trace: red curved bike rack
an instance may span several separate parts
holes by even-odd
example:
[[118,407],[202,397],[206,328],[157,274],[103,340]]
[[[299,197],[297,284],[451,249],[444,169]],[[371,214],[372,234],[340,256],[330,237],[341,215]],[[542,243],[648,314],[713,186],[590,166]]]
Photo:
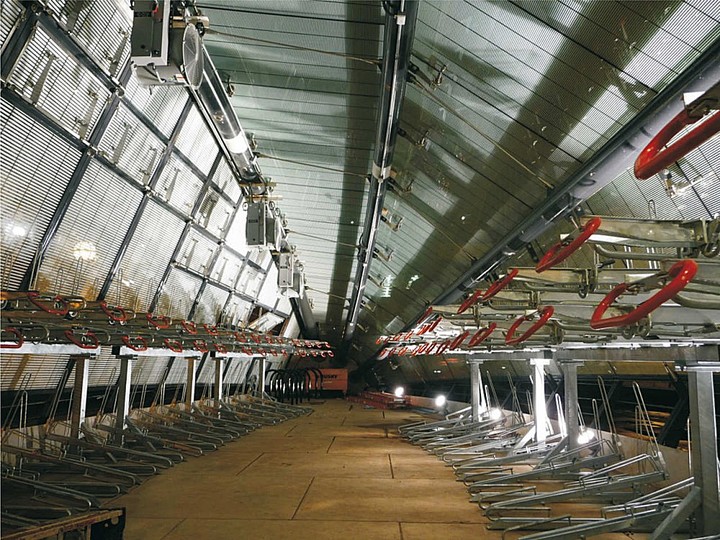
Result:
[[[191,321],[182,320],[181,323],[183,330],[190,334],[194,335],[197,334],[197,327],[195,323]],[[236,331],[236,338],[237,340],[239,335]]]
[[[147,348],[147,343],[145,339],[141,336],[137,336],[131,337],[127,335],[123,335],[121,338],[123,342],[126,346],[132,350],[137,351],[146,351],[148,347]],[[133,344],[133,341],[139,341],[138,345]]]
[[169,317],[162,315],[156,317],[151,313],[146,313],[146,318],[149,323],[157,329],[165,329],[169,328],[172,321]]
[[574,238],[570,235],[550,248],[548,250],[540,260],[536,266],[536,272],[540,273],[552,268],[566,259],[579,249],[602,224],[602,220],[598,217],[594,217],[578,230],[579,234]]
[[53,298],[53,302],[62,304],[62,308],[48,307],[40,296],[39,292],[31,291],[27,293],[28,300],[37,307],[49,314],[61,316],[67,315],[69,311],[68,303],[66,299],[58,295]]
[[228,350],[226,346],[222,344],[212,343],[213,347],[215,348],[216,352],[223,354],[228,352]]
[[2,331],[13,334],[16,338],[16,343],[8,343],[0,345],[0,348],[15,349],[21,348],[24,343],[24,337],[22,333],[17,329],[13,327],[2,328]]
[[528,315],[520,316],[513,324],[510,328],[505,338],[506,345],[515,345],[524,342],[537,332],[541,328],[543,327],[554,313],[554,306],[545,306],[540,312],[540,317],[528,330],[518,337],[514,337],[521,324],[526,321],[532,320],[533,315]]
[[172,340],[168,338],[165,338],[164,341],[165,346],[172,351],[178,353],[182,353],[183,351],[182,342],[178,340]]
[[486,328],[478,330],[468,342],[468,346],[472,347],[481,343],[488,339],[493,332],[497,327],[497,323],[493,322]]
[[101,301],[99,304],[103,312],[109,317],[112,322],[123,323],[127,321],[126,313],[124,309],[118,306],[113,306],[111,310],[106,301]]
[[670,145],[663,149],[667,143],[685,127],[694,123],[701,119],[690,117],[687,111],[683,110],[658,132],[638,156],[634,165],[634,173],[637,178],[643,180],[653,176],[681,158],[711,137],[720,130],[720,112],[715,111],[711,117]]
[[216,326],[211,326],[207,324],[203,324],[203,327],[209,335],[215,336],[219,336],[219,331],[218,331]]
[[[99,345],[99,341],[96,335],[91,330],[87,330],[84,334],[82,334],[80,339],[76,338],[73,329],[68,329],[64,331],[65,337],[74,344],[82,349],[91,350],[97,349]],[[80,340],[83,338],[88,338],[92,341],[89,344]]]
[[205,353],[209,352],[209,348],[207,342],[203,340],[198,339],[193,341],[193,348],[197,351],[203,353]]
[[[697,263],[690,258],[676,262],[668,271],[666,276],[672,279],[660,290],[629,313],[604,319],[602,317],[614,301],[633,286],[632,284],[622,283],[616,286],[598,305],[592,315],[590,325],[592,329],[601,329],[627,326],[636,323],[647,316],[665,302],[671,299],[686,287],[695,275],[698,269]],[[657,277],[664,277],[660,273]]]
[[504,277],[492,283],[488,289],[483,292],[479,290],[477,291],[462,303],[457,312],[457,314],[461,314],[478,302],[485,302],[499,293],[518,275],[519,271],[518,269],[511,269]]

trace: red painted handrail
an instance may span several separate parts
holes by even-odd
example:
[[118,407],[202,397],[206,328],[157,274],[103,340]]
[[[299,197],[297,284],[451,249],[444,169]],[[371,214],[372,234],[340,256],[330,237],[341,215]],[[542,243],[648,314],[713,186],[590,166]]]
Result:
[[578,230],[578,235],[574,238],[570,235],[550,248],[541,259],[536,266],[536,272],[540,273],[552,268],[566,259],[581,247],[600,226],[603,221],[598,217],[594,217]]
[[600,303],[593,312],[590,324],[591,328],[596,329],[623,327],[636,323],[647,316],[665,302],[671,299],[682,290],[690,282],[697,272],[698,268],[697,263],[690,258],[676,262],[666,273],[657,274],[652,278],[661,280],[669,278],[669,282],[650,298],[640,304],[629,313],[604,319],[602,317],[614,301],[624,293],[633,288],[634,284],[622,283],[616,286]]
[[486,328],[478,330],[473,336],[468,343],[468,347],[472,347],[481,343],[488,339],[493,332],[497,327],[497,323],[493,322]]
[[516,277],[519,272],[519,269],[511,269],[504,277],[492,283],[488,289],[483,292],[479,290],[477,291],[462,303],[457,312],[457,314],[461,314],[478,302],[484,302],[495,296],[501,291]]
[[517,319],[510,328],[505,338],[506,345],[515,345],[523,342],[527,340],[545,325],[552,316],[554,312],[553,306],[545,306],[540,312],[540,317],[528,330],[518,337],[515,337],[515,334],[523,322],[532,320],[534,314],[521,316]]
[[685,127],[696,122],[701,119],[690,117],[686,110],[683,110],[658,132],[638,156],[635,162],[634,169],[635,176],[639,179],[648,179],[678,160],[707,140],[720,130],[720,113],[715,110],[711,117],[695,128],[684,135],[672,144],[666,147],[667,143]]

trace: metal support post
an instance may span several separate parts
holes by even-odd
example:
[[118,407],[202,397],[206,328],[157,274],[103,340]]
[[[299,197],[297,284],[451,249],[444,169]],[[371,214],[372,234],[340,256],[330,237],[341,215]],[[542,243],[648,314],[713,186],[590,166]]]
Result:
[[219,401],[223,398],[223,377],[225,370],[225,358],[215,358],[215,370],[214,385],[215,383],[214,395],[215,399]]
[[697,532],[705,535],[720,534],[720,478],[718,468],[718,448],[713,373],[708,371],[695,370],[688,365],[688,378],[690,398],[690,427],[692,470],[696,486],[702,490],[702,500],[700,509],[696,513],[698,528]]
[[259,383],[260,389],[259,387],[261,399],[264,400],[265,392],[264,393],[265,385],[266,358],[265,356],[262,356],[260,360],[260,366],[259,364],[260,370]]
[[471,402],[472,418],[473,422],[478,422],[480,418],[480,414],[486,410],[487,406],[485,402],[485,397],[484,390],[482,386],[482,377],[480,371],[480,366],[483,362],[470,359],[468,362],[470,367],[471,385]]
[[187,367],[186,390],[185,400],[186,408],[190,410],[195,399],[196,373],[196,366],[197,358],[191,357],[187,359]]
[[84,355],[73,357],[75,365],[75,377],[70,419],[71,433],[71,437],[75,438],[79,438],[81,433],[81,426],[85,418],[87,402],[87,394],[89,374],[89,357]]
[[540,443],[545,441],[547,437],[547,413],[544,388],[545,384],[545,376],[544,367],[550,363],[548,359],[535,358],[529,361],[534,367],[533,386],[534,390],[533,394],[535,422],[535,434],[536,442]]
[[118,382],[118,403],[115,424],[115,442],[122,445],[123,431],[125,427],[125,422],[131,408],[130,397],[132,374],[133,357],[123,355],[120,359],[120,372]]
[[563,361],[560,364],[564,377],[564,414],[567,425],[568,449],[573,450],[578,447],[579,428],[578,401],[577,368],[583,362]]

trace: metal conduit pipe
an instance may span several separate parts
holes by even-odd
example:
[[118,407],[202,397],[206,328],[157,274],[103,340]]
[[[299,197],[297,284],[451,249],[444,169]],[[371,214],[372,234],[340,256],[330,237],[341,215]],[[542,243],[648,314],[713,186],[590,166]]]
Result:
[[382,85],[374,158],[363,232],[359,245],[358,262],[343,339],[343,354],[339,355],[340,362],[346,362],[347,351],[354,334],[367,281],[374,250],[387,187],[385,181],[390,175],[400,113],[406,85],[418,8],[418,0],[394,0],[382,2],[386,10],[383,48]]

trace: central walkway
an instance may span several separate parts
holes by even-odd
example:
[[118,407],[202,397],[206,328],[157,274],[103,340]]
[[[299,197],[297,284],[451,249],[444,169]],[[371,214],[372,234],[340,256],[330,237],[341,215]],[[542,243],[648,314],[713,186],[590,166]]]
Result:
[[462,484],[457,482],[451,470],[434,457],[398,438],[396,426],[422,419],[419,415],[406,411],[381,411],[340,400],[330,400],[314,406],[315,411],[310,415],[256,431],[204,457],[191,459],[152,479],[116,501],[113,506],[127,506],[126,538],[132,540],[231,538],[335,540],[341,538],[391,540],[443,539],[452,540],[501,538],[499,533],[485,530],[486,520],[477,506],[468,502],[469,496]]

